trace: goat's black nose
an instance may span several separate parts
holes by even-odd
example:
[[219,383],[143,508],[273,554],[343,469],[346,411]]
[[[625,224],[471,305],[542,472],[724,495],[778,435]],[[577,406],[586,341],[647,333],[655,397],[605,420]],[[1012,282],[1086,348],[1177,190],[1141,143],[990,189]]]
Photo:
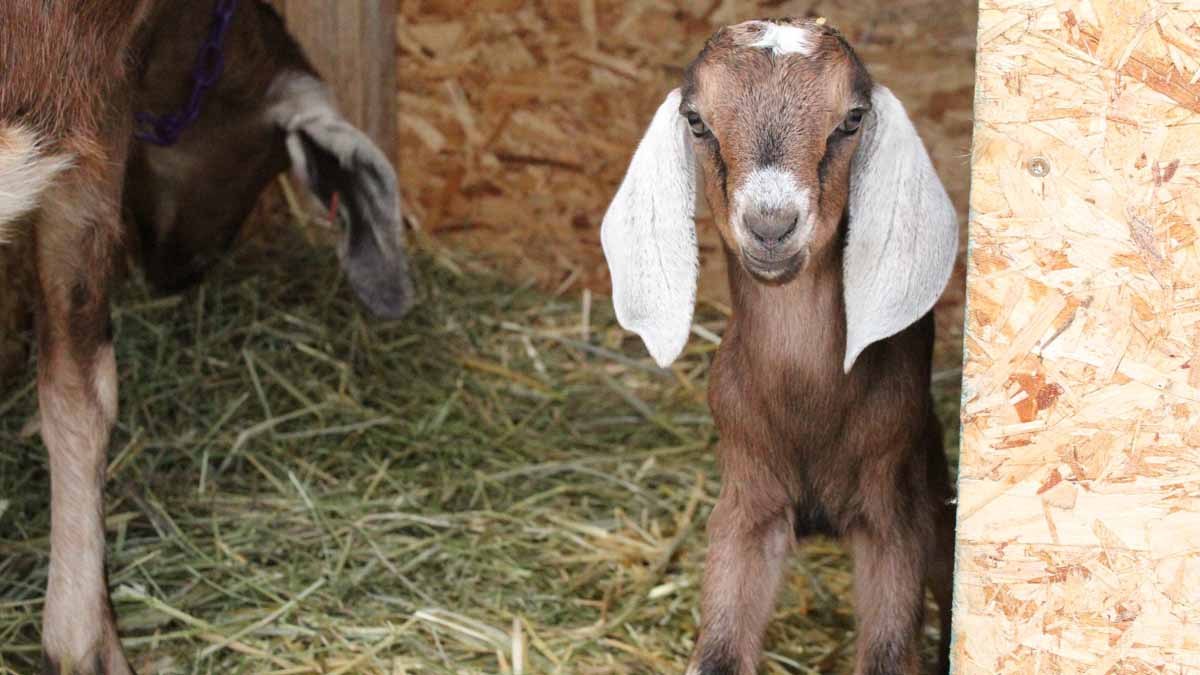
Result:
[[758,244],[766,248],[772,248],[787,239],[796,230],[799,220],[799,213],[797,209],[791,208],[769,210],[749,209],[743,217],[743,224],[746,229],[754,238]]

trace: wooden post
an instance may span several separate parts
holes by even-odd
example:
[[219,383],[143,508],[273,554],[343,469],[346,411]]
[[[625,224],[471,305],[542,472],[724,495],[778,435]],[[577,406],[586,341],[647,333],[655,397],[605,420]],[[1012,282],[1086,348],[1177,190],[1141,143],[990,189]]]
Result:
[[1200,668],[1200,242],[1200,15],[1194,3],[1133,0],[1033,3],[1022,0],[981,0],[972,181],[953,658],[957,674],[1185,672]]
[[272,0],[285,17],[289,31],[297,37],[318,70],[334,89],[339,107],[349,120],[368,133],[396,164],[397,159],[396,128],[397,73],[396,66],[396,6],[394,0]]

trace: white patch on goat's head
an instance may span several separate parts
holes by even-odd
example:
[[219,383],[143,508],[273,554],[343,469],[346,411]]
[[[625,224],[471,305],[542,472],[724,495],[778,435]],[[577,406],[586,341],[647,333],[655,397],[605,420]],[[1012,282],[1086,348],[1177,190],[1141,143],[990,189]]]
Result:
[[758,168],[751,172],[734,192],[731,222],[739,244],[744,247],[750,245],[752,236],[742,225],[746,216],[751,210],[763,213],[795,212],[802,227],[798,230],[802,240],[807,232],[811,232],[817,212],[812,206],[812,191],[798,183],[793,174],[773,166]]
[[816,50],[818,46],[818,37],[808,26],[802,25],[780,24],[767,21],[755,21],[746,24],[760,28],[760,35],[752,42],[748,43],[746,47],[765,49],[769,50],[778,55],[798,54],[802,56],[811,56]]
[[810,190],[801,186],[792,174],[776,167],[770,166],[757,168],[749,174],[734,193],[735,212],[750,204],[769,210],[777,210],[793,204],[802,208],[807,206]]

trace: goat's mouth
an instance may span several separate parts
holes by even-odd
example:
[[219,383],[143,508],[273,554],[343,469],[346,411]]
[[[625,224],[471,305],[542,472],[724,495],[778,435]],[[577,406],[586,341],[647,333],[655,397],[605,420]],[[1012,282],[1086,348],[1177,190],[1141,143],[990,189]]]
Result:
[[763,281],[772,282],[779,282],[788,280],[804,269],[808,259],[808,246],[803,246],[791,253],[753,252],[746,248],[742,249],[741,261],[744,268],[753,276]]

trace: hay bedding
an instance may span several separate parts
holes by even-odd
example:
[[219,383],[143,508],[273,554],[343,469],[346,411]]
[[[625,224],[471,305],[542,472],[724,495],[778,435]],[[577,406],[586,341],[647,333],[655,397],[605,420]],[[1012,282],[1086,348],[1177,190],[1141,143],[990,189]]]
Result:
[[[141,673],[647,673],[680,671],[690,645],[703,553],[702,524],[719,487],[710,458],[714,434],[701,397],[712,346],[701,340],[673,374],[658,373],[616,326],[605,302],[586,310],[578,295],[552,296],[485,270],[477,259],[437,250],[419,259],[424,299],[413,317],[395,325],[371,325],[340,281],[333,255],[284,229],[223,265],[208,284],[185,296],[154,298],[138,283],[123,289],[116,317],[124,402],[112,447],[108,510],[111,585],[128,646]],[[38,625],[48,546],[47,475],[41,443],[23,431],[36,406],[31,385],[0,402],[0,673],[32,673],[38,664]],[[847,660],[852,617],[844,602],[850,579],[841,549],[819,541],[805,548],[771,636],[773,672],[822,672]],[[722,317],[709,312],[699,325],[718,332]]]
[[[341,282],[332,253],[281,212],[204,285],[186,296],[154,297],[138,282],[125,285],[117,304],[123,406],[112,446],[108,510],[111,585],[128,646],[141,673],[681,673],[696,625],[704,522],[719,487],[711,456],[715,436],[703,402],[705,375],[725,314],[710,237],[698,335],[670,375],[654,370],[639,343],[616,328],[605,291],[597,237],[599,219],[643,123],[682,64],[713,26],[743,17],[806,10],[792,3],[676,5],[668,3],[477,2],[471,13],[448,1],[400,4],[402,179],[419,229],[422,303],[413,316],[395,325],[372,324]],[[848,31],[881,78],[927,114],[919,122],[957,203],[964,204],[965,182],[955,182],[966,144],[972,17],[927,3],[886,9],[813,7]],[[45,453],[25,428],[35,408],[31,381],[0,399],[0,674],[33,672],[38,665],[38,628],[48,541]],[[819,539],[802,546],[769,633],[765,673],[843,672],[852,660],[849,560],[839,546]],[[940,353],[939,406],[956,439],[956,337]],[[913,56],[907,63],[880,67],[878,56],[894,50]],[[941,322],[957,326],[958,296],[950,293]],[[913,37],[929,34],[935,43],[917,47]],[[905,86],[929,99],[915,104]]]
[[[126,640],[141,673],[681,673],[694,627],[703,557],[703,522],[719,488],[710,454],[715,437],[701,397],[713,345],[699,338],[673,374],[661,374],[615,324],[606,302],[587,305],[578,294],[550,295],[483,268],[480,259],[435,249],[419,259],[424,301],[412,317],[396,325],[371,325],[348,294],[328,249],[311,247],[286,230],[223,265],[211,281],[185,297],[153,298],[137,283],[123,289],[117,314],[123,405],[111,455],[108,513],[111,581]],[[35,409],[32,386],[22,387],[0,405],[0,673],[33,673],[38,657],[38,619],[45,579],[48,524],[45,453],[23,429]],[[848,665],[852,635],[848,561],[840,548],[825,540],[804,545],[770,633],[769,673],[828,672]],[[700,329],[718,332],[723,316],[709,310],[700,317]],[[953,391],[944,390],[946,415],[954,415]]]

